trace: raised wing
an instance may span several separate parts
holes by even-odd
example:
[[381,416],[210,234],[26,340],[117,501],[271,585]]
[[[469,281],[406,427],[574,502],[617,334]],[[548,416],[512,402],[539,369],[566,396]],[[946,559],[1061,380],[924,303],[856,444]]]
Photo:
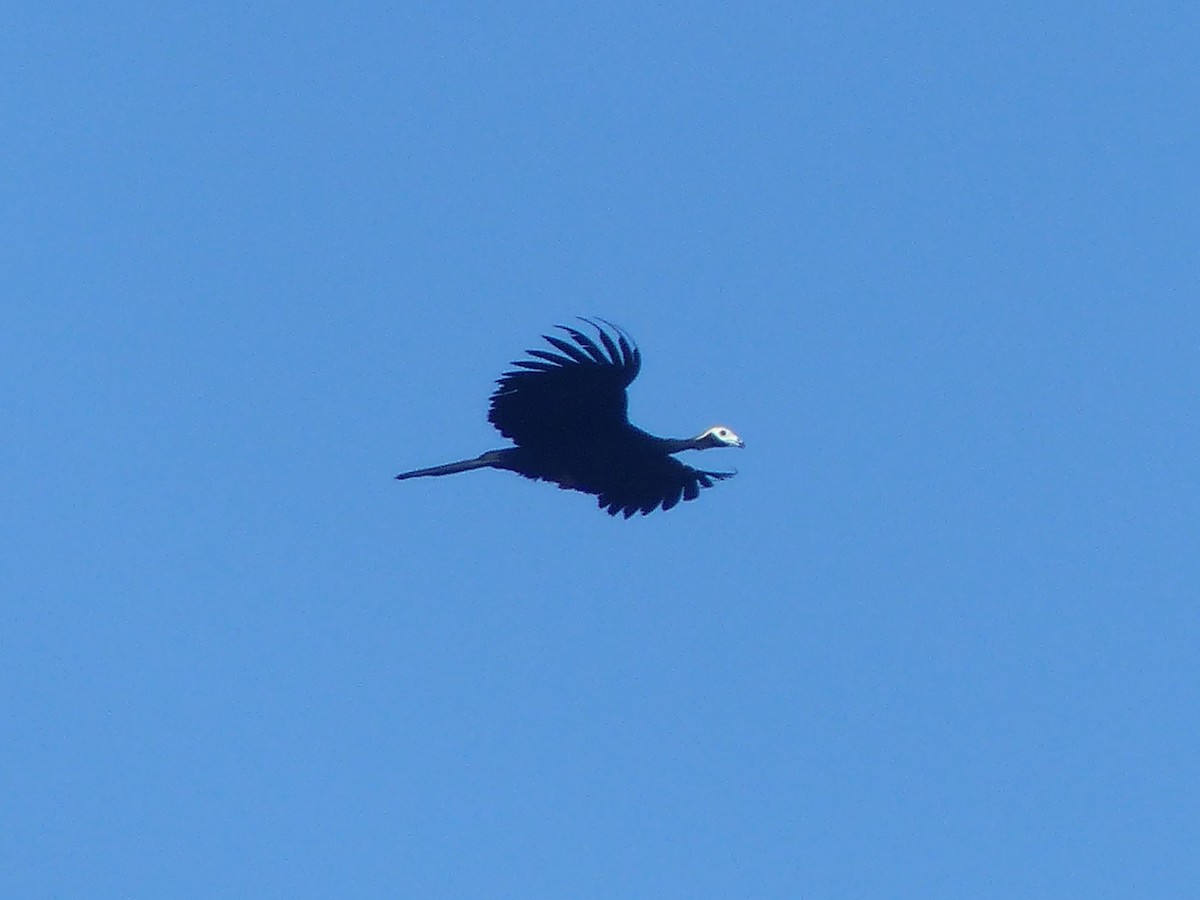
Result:
[[490,402],[488,420],[504,435],[519,446],[543,448],[573,448],[610,442],[621,430],[628,429],[626,388],[640,372],[641,355],[628,336],[610,323],[583,319],[598,331],[596,340],[574,327],[557,326],[570,340],[550,335],[542,336],[554,350],[527,350],[531,359],[513,362],[517,369],[502,374]]

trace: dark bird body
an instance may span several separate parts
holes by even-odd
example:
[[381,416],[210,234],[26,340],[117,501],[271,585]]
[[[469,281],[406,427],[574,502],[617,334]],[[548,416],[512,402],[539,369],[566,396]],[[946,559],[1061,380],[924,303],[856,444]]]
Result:
[[585,320],[597,330],[596,339],[573,327],[558,326],[571,340],[549,335],[542,336],[554,350],[528,350],[530,358],[512,363],[518,368],[503,374],[491,398],[488,420],[516,446],[486,452],[473,459],[402,473],[397,479],[450,474],[480,468],[497,468],[598,496],[599,506],[613,515],[647,514],[660,507],[667,510],[734,473],[704,471],[687,466],[672,455],[684,450],[744,445],[737,435],[724,426],[716,426],[691,439],[658,438],[628,423],[626,389],[640,371],[641,353],[626,335],[608,322],[611,332],[592,320]]

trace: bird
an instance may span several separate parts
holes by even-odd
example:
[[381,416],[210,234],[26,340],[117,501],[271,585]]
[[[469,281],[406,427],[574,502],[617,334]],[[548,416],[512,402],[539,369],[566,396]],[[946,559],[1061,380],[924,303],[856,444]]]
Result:
[[541,335],[551,349],[527,349],[528,358],[511,362],[515,368],[502,374],[490,399],[487,419],[513,446],[490,450],[470,459],[404,472],[394,477],[399,480],[452,474],[483,468],[506,470],[530,479],[554,483],[561,488],[597,496],[599,508],[614,516],[646,515],[658,509],[670,510],[681,501],[695,500],[702,490],[737,473],[693,468],[674,458],[680,451],[746,446],[740,437],[726,425],[715,425],[688,439],[657,437],[631,424],[627,416],[627,388],[640,372],[642,359],[638,347],[624,330],[605,319],[578,317],[595,331],[594,338],[579,327],[555,325],[562,334]]

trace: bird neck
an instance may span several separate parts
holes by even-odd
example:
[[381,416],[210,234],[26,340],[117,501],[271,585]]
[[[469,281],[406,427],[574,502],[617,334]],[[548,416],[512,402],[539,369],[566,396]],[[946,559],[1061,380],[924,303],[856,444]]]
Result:
[[691,449],[703,449],[706,445],[701,442],[701,436],[690,438],[665,438],[661,439],[663,448],[667,454],[672,454]]

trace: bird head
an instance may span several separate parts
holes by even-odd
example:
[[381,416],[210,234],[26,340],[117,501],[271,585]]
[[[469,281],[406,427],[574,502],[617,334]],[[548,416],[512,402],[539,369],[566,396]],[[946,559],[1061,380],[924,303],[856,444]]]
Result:
[[722,447],[745,447],[744,443],[733,430],[721,425],[716,425],[708,429],[696,438],[695,442],[698,449]]

